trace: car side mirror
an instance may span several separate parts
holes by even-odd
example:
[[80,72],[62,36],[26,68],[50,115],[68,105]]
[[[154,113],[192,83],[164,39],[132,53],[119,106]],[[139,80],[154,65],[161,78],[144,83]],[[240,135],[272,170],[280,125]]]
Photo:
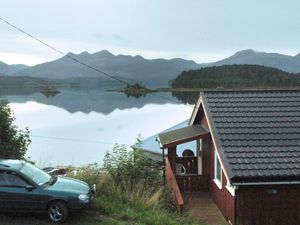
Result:
[[25,188],[25,190],[29,191],[29,192],[35,189],[35,187],[31,185],[26,185]]

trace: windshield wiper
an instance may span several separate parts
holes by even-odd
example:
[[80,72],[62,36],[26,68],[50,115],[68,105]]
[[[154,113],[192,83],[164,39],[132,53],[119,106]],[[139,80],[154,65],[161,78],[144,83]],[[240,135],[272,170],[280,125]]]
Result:
[[49,185],[49,186],[54,184],[57,180],[57,176],[50,176],[52,177],[48,180],[50,181],[45,182],[43,185],[43,186],[48,185]]

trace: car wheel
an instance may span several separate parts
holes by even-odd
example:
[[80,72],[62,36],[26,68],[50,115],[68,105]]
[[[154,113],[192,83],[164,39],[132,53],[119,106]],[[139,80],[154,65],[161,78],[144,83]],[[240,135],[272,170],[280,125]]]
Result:
[[49,219],[53,222],[57,223],[61,223],[65,221],[67,219],[69,211],[68,208],[65,203],[60,202],[58,201],[54,201],[56,202],[51,202],[48,207],[47,211]]

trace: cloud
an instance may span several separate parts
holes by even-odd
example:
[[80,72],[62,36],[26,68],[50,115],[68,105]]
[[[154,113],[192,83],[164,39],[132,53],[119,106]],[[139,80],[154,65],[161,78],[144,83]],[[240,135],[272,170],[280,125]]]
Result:
[[99,33],[96,33],[92,34],[92,36],[98,39],[102,39],[103,38],[103,34]]
[[131,43],[131,40],[128,39],[119,34],[113,34],[113,36],[114,40],[118,41],[123,42]]

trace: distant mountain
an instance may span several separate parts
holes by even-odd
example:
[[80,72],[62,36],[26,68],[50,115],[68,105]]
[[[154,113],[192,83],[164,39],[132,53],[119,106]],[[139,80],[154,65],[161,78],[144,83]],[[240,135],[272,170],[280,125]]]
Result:
[[9,65],[0,61],[0,73],[3,74],[9,75],[13,74],[22,69],[26,68],[28,66],[21,64],[15,64]]
[[219,61],[215,62],[216,63],[201,64],[201,67],[214,66],[226,65],[239,64],[253,64],[276,68],[289,72],[295,73],[299,73],[300,71],[300,52],[298,55],[292,56],[285,55],[276,53],[271,53],[259,52],[249,49],[241,51],[240,51],[229,57]]
[[289,72],[296,73],[300,73],[300,54],[295,56],[291,56],[275,53],[258,52],[249,49],[240,51],[229,57],[213,63],[198,64],[193,61],[178,58],[169,60],[163,59],[146,59],[141,56],[115,55],[106,50],[104,50],[91,54],[87,52],[83,52],[79,54],[69,53],[65,56],[53,61],[21,69],[23,65],[8,65],[0,62],[0,73],[18,76],[27,76],[50,79],[68,79],[68,82],[77,82],[79,79],[83,85],[89,80],[85,78],[100,78],[105,82],[109,81],[106,77],[91,69],[72,61],[69,56],[100,70],[117,77],[133,83],[140,82],[150,87],[168,86],[169,81],[175,79],[181,72],[191,70],[199,69],[203,67],[238,64],[253,64],[276,68]]
[[104,76],[69,59],[68,56],[70,56],[78,60],[114,76],[125,79],[125,80],[141,82],[149,86],[164,86],[168,85],[168,81],[175,78],[180,73],[185,70],[195,69],[199,68],[199,65],[193,61],[181,59],[178,58],[169,60],[163,59],[151,59],[153,60],[146,59],[140,56],[114,55],[106,50],[105,50],[91,54],[87,52],[83,52],[79,54],[70,53],[66,56],[53,61],[26,68],[16,72],[14,75],[30,76],[34,77],[60,79],[81,78],[104,77]]

